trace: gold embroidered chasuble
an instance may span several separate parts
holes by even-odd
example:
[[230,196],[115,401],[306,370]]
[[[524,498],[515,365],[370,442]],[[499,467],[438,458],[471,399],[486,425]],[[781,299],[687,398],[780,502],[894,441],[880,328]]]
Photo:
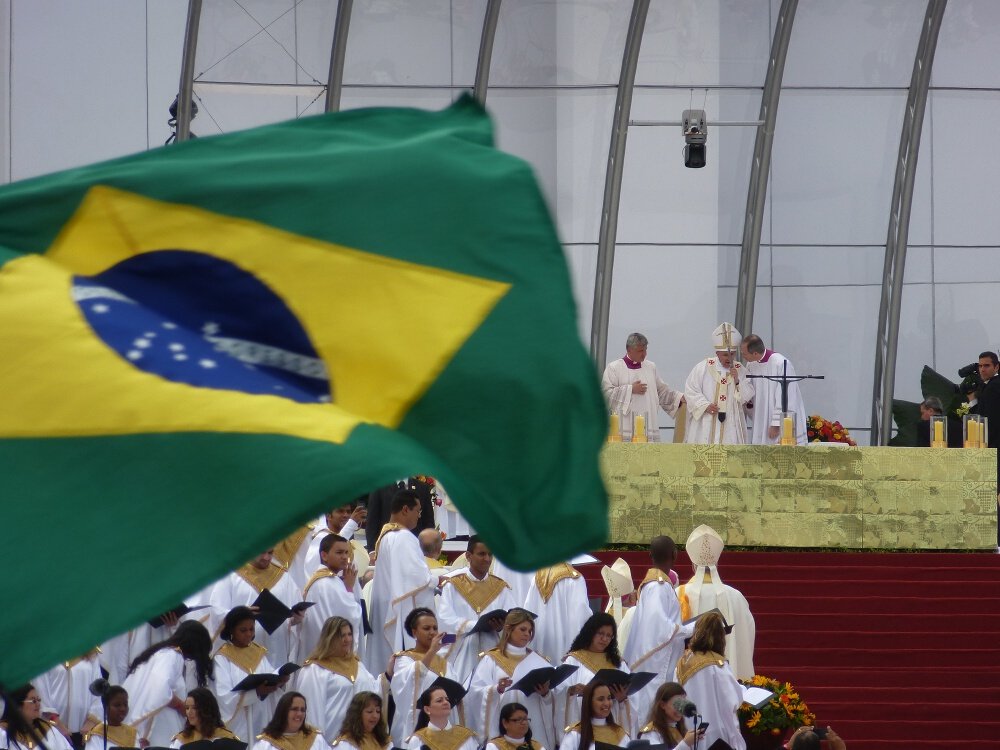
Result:
[[443,579],[442,583],[454,586],[456,590],[479,616],[505,589],[511,588],[504,580],[492,574],[488,574],[484,580],[478,580],[464,574],[450,576]]
[[672,582],[667,574],[655,568],[651,568],[637,588],[637,598],[641,596],[642,590],[647,584],[652,583],[666,584],[672,586]]
[[676,669],[679,684],[683,685],[696,673],[710,666],[716,666],[721,667],[725,666],[726,661],[724,656],[716,652],[697,652],[685,651],[678,663]]
[[300,549],[315,527],[315,522],[312,522],[298,529],[275,546],[273,552],[274,557],[282,563],[287,570],[290,567]]
[[551,597],[557,583],[567,578],[580,578],[580,573],[567,563],[563,562],[551,567],[541,569],[535,573],[535,583],[544,602],[547,603]]
[[465,727],[458,725],[454,725],[448,729],[444,730],[432,729],[428,727],[415,731],[414,736],[420,737],[424,744],[432,750],[456,750],[469,738],[476,738],[475,732]]
[[247,563],[236,571],[237,574],[259,593],[265,589],[272,589],[286,571],[285,566],[276,564],[272,561],[266,568],[262,570],[256,567],[251,563]]

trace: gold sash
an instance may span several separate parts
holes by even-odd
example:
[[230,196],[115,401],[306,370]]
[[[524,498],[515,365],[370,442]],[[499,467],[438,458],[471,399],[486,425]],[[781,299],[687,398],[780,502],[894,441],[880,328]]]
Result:
[[359,659],[355,653],[345,657],[330,657],[319,660],[306,660],[304,665],[314,664],[331,672],[341,675],[347,679],[353,684],[356,679],[358,671]]
[[214,730],[211,736],[205,737],[197,730],[193,730],[191,734],[186,736],[184,732],[177,733],[172,739],[180,742],[182,747],[193,742],[204,740],[231,739],[240,740],[236,735],[226,728],[222,727]]
[[661,584],[665,583],[672,586],[669,576],[665,573],[656,568],[651,568],[647,573],[644,579],[639,585],[637,589],[637,598],[640,597],[643,587],[650,583],[655,582]]
[[580,573],[567,563],[563,562],[551,567],[541,569],[535,573],[535,582],[544,602],[547,604],[551,596],[557,583],[567,578],[576,578],[580,577]]
[[274,557],[284,565],[286,569],[290,567],[303,543],[314,527],[316,523],[312,522],[311,523],[298,529],[275,546],[273,552]]
[[407,530],[401,525],[394,522],[389,522],[384,524],[375,543],[374,550],[375,557],[377,561],[380,544],[386,534],[396,531],[403,530]]
[[285,567],[272,561],[266,568],[262,570],[257,568],[251,563],[247,563],[235,572],[259,593],[266,588],[270,590],[279,581],[286,571]]
[[351,745],[359,750],[385,750],[393,745],[390,739],[384,746],[379,744],[376,738],[371,734],[365,734],[360,745],[352,738],[344,733],[335,739],[334,744],[341,742]]
[[433,729],[429,727],[416,731],[414,735],[420,737],[424,744],[432,750],[457,750],[468,738],[477,738],[474,732],[464,726],[454,725],[446,730]]
[[601,669],[619,669],[609,659],[605,653],[596,653],[586,650],[577,650],[569,653],[569,656],[572,656],[592,672],[596,674]]
[[446,584],[451,584],[462,597],[473,609],[479,615],[502,593],[505,588],[510,588],[507,583],[497,576],[488,573],[484,580],[476,580],[463,573],[461,574],[444,578],[442,582]]
[[278,750],[309,750],[314,742],[319,730],[309,725],[303,725],[312,731],[308,734],[302,731],[297,732],[293,734],[287,734],[283,735],[279,738],[275,738],[265,734],[258,735],[257,739],[263,740],[270,744]]
[[711,666],[716,666],[721,667],[725,666],[725,657],[719,653],[713,652],[697,652],[685,651],[677,665],[676,670],[679,684],[683,685],[695,674],[705,668]]
[[315,582],[324,578],[337,575],[327,567],[322,567],[315,571],[311,576],[305,586],[303,592],[303,600],[308,595],[308,591]]
[[[442,677],[446,676],[447,666],[446,658],[438,653],[433,659],[429,669]],[[397,655],[405,655],[411,658],[416,662],[422,662],[422,661],[427,652],[421,653],[412,650],[397,652]]]
[[[510,743],[504,736],[499,736],[488,740],[488,743],[492,743],[500,750],[517,750],[524,747],[524,743],[518,744]],[[531,739],[531,746],[532,750],[541,750],[541,745],[537,740]]]
[[231,643],[227,642],[218,650],[217,654],[222,655],[247,674],[253,674],[259,665],[268,649],[252,641],[247,647],[242,648],[235,646]]
[[492,657],[497,664],[510,676],[512,675],[517,666],[527,655],[527,653],[523,655],[515,655],[505,654],[500,651],[499,647],[484,652],[485,656]]
[[103,737],[106,735],[109,742],[120,747],[137,747],[137,739],[138,731],[136,727],[123,724],[121,725],[108,727],[105,733],[105,725],[101,723],[91,729],[86,736],[85,741],[89,741],[90,736]]
[[[600,742],[613,745],[619,745],[627,733],[623,727],[616,725],[613,726],[609,724],[599,725],[592,724],[593,738],[595,742]],[[578,722],[566,728],[566,732],[575,731],[579,733],[582,725]]]

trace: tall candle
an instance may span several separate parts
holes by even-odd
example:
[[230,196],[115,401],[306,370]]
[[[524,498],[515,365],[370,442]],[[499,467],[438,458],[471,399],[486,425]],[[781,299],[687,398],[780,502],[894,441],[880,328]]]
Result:
[[635,431],[635,436],[640,437],[645,437],[646,433],[645,428],[645,420],[644,415],[635,415],[634,429]]
[[970,419],[967,423],[967,442],[969,447],[978,447],[979,440],[978,433],[978,423]]
[[782,427],[782,438],[786,441],[791,441],[793,437],[793,421],[791,417],[784,417]]
[[942,421],[938,420],[934,422],[934,441],[939,442],[943,442],[944,440],[943,428],[944,426]]
[[609,434],[612,436],[616,436],[621,434],[620,423],[620,415],[616,413],[612,413],[610,416],[610,423]]

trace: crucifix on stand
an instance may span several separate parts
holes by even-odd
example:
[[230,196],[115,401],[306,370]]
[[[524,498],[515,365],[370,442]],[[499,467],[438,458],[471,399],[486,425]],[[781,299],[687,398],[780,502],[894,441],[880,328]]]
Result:
[[780,445],[796,445],[794,431],[790,423],[786,424],[788,409],[788,390],[789,384],[807,379],[826,379],[821,375],[788,375],[788,361],[786,358],[783,363],[783,373],[778,375],[752,374],[745,374],[746,378],[766,379],[780,384],[781,394],[782,427]]

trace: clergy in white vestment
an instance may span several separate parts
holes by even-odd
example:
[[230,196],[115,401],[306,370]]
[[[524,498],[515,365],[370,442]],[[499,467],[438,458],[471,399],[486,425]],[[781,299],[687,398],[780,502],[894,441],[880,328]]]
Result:
[[334,616],[325,622],[317,645],[304,662],[302,669],[295,673],[294,685],[296,690],[304,695],[310,707],[313,719],[329,742],[334,742],[339,734],[343,717],[354,696],[362,692],[371,692],[377,688],[376,680],[360,661],[354,650],[354,635],[351,623],[344,618]]
[[464,701],[466,724],[481,736],[490,736],[497,725],[500,710],[504,705],[514,702],[522,704],[527,708],[534,737],[547,748],[557,747],[556,718],[554,714],[554,693],[547,683],[538,686],[528,695],[512,686],[534,669],[552,666],[548,661],[528,647],[535,633],[531,613],[519,608],[510,611],[506,617],[498,646],[483,654],[470,679],[469,692]]
[[251,750],[329,750],[330,746],[323,733],[310,723],[306,723],[306,717],[316,715],[311,708],[307,714],[307,703],[305,698],[300,692],[290,691],[284,694],[278,702],[274,714],[253,745]]
[[524,604],[524,608],[536,615],[534,645],[535,650],[545,658],[557,664],[567,652],[573,639],[593,612],[590,608],[586,584],[583,576],[568,563],[563,562],[536,572]]
[[54,724],[41,718],[42,700],[38,690],[32,684],[27,684],[4,695],[5,701],[0,701],[3,706],[3,717],[4,726],[0,728],[0,748],[15,750],[30,750],[38,745],[35,735],[26,732],[16,731],[11,725],[15,711],[19,710],[21,719],[29,724],[34,731],[44,742],[47,750],[71,750],[71,745]]
[[[211,655],[212,639],[205,627],[197,621],[182,622],[171,637],[146,649],[133,661],[123,686],[129,694],[129,713],[126,723],[138,729],[140,740],[147,740],[150,746],[164,747],[168,746],[175,734],[183,728],[184,698],[192,687],[204,687],[214,674]],[[193,669],[186,667],[188,662],[192,663]]]
[[685,639],[693,628],[681,624],[680,605],[668,573],[676,558],[676,546],[669,536],[658,536],[651,539],[650,550],[653,566],[640,584],[628,640],[623,649],[623,657],[634,671],[653,672],[658,676],[632,697],[639,717],[648,715],[658,685],[672,679],[676,663],[683,651]]
[[94,649],[83,656],[59,664],[31,681],[43,699],[42,709],[47,718],[70,733],[85,733],[98,723],[103,712],[99,698],[89,691],[89,686],[102,676],[98,659],[98,650]]
[[133,748],[138,746],[138,733],[135,727],[130,726],[124,723],[128,713],[128,695],[124,688],[116,684],[110,686],[101,698],[107,717],[107,726],[102,722],[94,726],[84,737],[85,746],[84,750],[105,750],[117,747]]
[[384,671],[391,655],[398,650],[410,647],[414,641],[404,636],[403,624],[407,614],[417,607],[434,608],[434,594],[440,578],[428,568],[413,530],[418,524],[421,513],[420,497],[412,490],[401,489],[396,491],[390,505],[390,520],[383,527],[375,546],[376,570],[372,583],[370,620],[374,630],[366,644],[365,664],[374,675]]
[[[441,676],[458,682],[458,676],[446,659],[441,649],[445,631],[439,631],[437,617],[433,611],[424,606],[410,611],[404,619],[404,631],[415,640],[413,648],[398,652],[391,657],[387,670],[391,691],[395,701],[395,711],[391,726],[391,733],[396,747],[401,747],[414,730],[420,713],[417,706],[420,696]],[[462,705],[455,709],[454,720],[463,724]]]
[[[782,416],[782,382],[760,377],[752,378],[755,392],[753,399],[746,404],[747,415],[752,419],[750,443],[755,444],[779,444],[783,427]],[[765,347],[762,338],[754,333],[744,338],[740,346],[741,352],[746,363],[746,374],[756,376],[795,376],[795,371],[791,362],[784,356]],[[791,428],[797,445],[807,444],[807,426],[805,409],[798,382],[789,382],[787,393],[787,410],[795,413],[794,423]]]
[[[557,735],[560,740],[564,729],[580,720],[583,693],[587,684],[603,669],[619,670],[626,673],[630,672],[629,666],[621,657],[617,637],[616,622],[609,613],[596,613],[588,619],[572,643],[563,663],[577,667],[577,672],[555,689],[555,704]],[[642,719],[638,713],[635,704],[627,695],[624,686],[617,686],[611,689],[613,699],[612,714],[616,721],[632,736],[636,735]]]
[[754,383],[744,377],[744,367],[735,359],[741,340],[740,333],[729,323],[724,323],[715,329],[712,339],[715,355],[699,362],[691,371],[685,383],[685,393],[688,416],[684,442],[696,444],[746,444],[748,439],[744,409],[746,403],[754,398]]
[[660,441],[658,414],[660,407],[673,418],[684,401],[684,393],[670,388],[659,376],[655,364],[646,359],[648,339],[642,333],[631,333],[626,339],[626,353],[623,358],[612,361],[607,365],[602,378],[602,388],[610,410],[621,417],[621,429],[625,440],[631,440],[635,416],[642,416],[648,441],[656,443]]
[[[289,608],[298,603],[301,591],[295,584],[284,565],[274,559],[273,549],[263,553],[216,583],[212,590],[211,601],[214,616],[219,615],[220,619],[211,630],[216,637],[222,626],[221,617],[236,606],[251,606],[265,588]],[[298,633],[304,614],[296,613],[270,633],[259,626],[255,640],[267,649],[271,662],[279,666],[293,660]]]
[[300,628],[297,658],[300,662],[313,652],[320,638],[320,634],[327,620],[332,617],[341,617],[350,622],[354,636],[353,652],[363,657],[363,633],[361,598],[361,589],[357,580],[357,571],[352,562],[351,546],[345,538],[335,534],[327,534],[322,540],[319,551],[321,566],[313,572],[302,592],[302,600],[314,603],[305,612]]
[[[260,685],[250,690],[234,691],[235,686],[251,674],[274,674],[277,667],[267,659],[267,649],[255,642],[256,624],[254,613],[249,607],[237,606],[227,613],[220,636],[224,643],[213,658],[215,682],[214,689],[223,721],[229,730],[243,741],[249,741],[259,733],[272,714],[277,702],[276,693],[278,685]],[[282,683],[287,682],[287,676]]]
[[755,636],[755,622],[746,599],[737,589],[722,582],[717,565],[725,544],[722,539],[710,526],[702,525],[692,531],[686,543],[686,549],[695,573],[690,580],[678,588],[677,592],[681,608],[681,620],[685,621],[716,608],[721,612],[727,624],[733,626],[732,631],[726,638],[725,655],[735,676],[740,679],[751,679],[754,675],[753,656]]
[[725,647],[725,636],[723,618],[717,613],[709,612],[698,620],[688,647],[676,667],[677,680],[684,688],[689,699],[698,707],[698,711],[708,726],[704,739],[704,747],[709,747],[720,738],[736,750],[745,750],[746,744],[741,734],[737,711],[743,700],[744,691],[730,669],[723,654]]
[[[445,632],[457,636],[447,655],[460,683],[465,683],[478,663],[479,654],[497,646],[505,612],[522,603],[516,602],[509,586],[500,577],[489,573],[493,557],[489,547],[474,534],[468,542],[466,556],[468,566],[454,571],[442,579],[442,591],[438,604],[439,627]],[[487,624],[486,629],[475,629],[480,617],[495,610],[504,610],[504,614]]]
[[[349,542],[354,539],[356,533],[365,520],[367,515],[366,507],[353,503],[347,503],[332,510],[322,518],[323,524],[318,526],[314,529],[306,546],[306,551],[303,557],[304,572],[308,578],[322,563],[320,556],[320,546],[324,537],[329,534],[339,535]],[[352,563],[354,553],[352,548]]]
[[626,748],[631,739],[627,730],[618,724],[614,717],[612,708],[615,701],[607,684],[597,681],[587,685],[581,697],[581,717],[579,722],[567,727],[560,746],[560,750],[594,750],[597,742]]

